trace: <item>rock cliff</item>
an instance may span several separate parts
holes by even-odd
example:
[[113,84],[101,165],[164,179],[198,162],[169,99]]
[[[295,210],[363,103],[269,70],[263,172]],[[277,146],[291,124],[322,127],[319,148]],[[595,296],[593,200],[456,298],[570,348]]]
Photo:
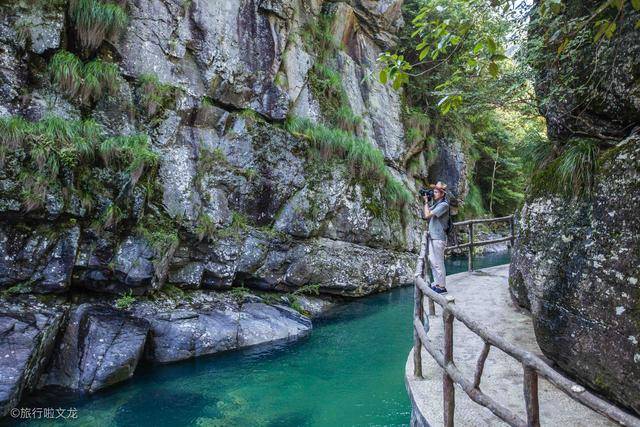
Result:
[[[537,63],[538,70],[537,92],[542,101],[542,112],[547,117],[550,139],[558,151],[566,149],[579,137],[597,138],[599,150],[593,184],[583,196],[560,196],[552,193],[532,192],[519,216],[517,237],[510,272],[510,288],[515,301],[532,311],[537,339],[543,352],[561,368],[599,392],[640,413],[640,402],[640,223],[637,212],[640,207],[640,141],[635,128],[640,122],[639,62],[640,40],[630,17],[611,40],[597,44],[583,43],[560,61],[544,60]],[[531,31],[539,35],[554,24],[538,16],[533,20]],[[587,13],[580,2],[567,2],[565,13],[572,17]],[[592,83],[585,77],[587,72],[599,77]],[[628,9],[628,14],[637,18],[637,12]],[[607,79],[607,85],[601,85],[601,79]]]
[[[16,404],[22,394],[44,386],[91,392],[131,377],[140,360],[167,362],[306,334],[310,328],[309,313],[326,303],[301,295],[306,292],[355,297],[386,290],[409,282],[421,228],[410,193],[419,185],[405,169],[406,147],[400,94],[377,81],[377,55],[396,42],[396,31],[402,26],[401,1],[239,0],[220,2],[197,0],[68,0],[0,1],[0,300],[0,343],[1,363],[0,415]],[[437,172],[460,178],[460,162],[454,161]],[[451,159],[462,158],[450,148]]]

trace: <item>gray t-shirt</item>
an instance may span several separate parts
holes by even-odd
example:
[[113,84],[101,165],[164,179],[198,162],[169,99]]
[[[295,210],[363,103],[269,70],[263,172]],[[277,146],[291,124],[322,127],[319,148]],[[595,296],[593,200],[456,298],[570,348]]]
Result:
[[449,204],[445,201],[441,201],[430,208],[433,215],[429,221],[429,232],[431,239],[436,240],[446,240],[446,231],[449,215]]

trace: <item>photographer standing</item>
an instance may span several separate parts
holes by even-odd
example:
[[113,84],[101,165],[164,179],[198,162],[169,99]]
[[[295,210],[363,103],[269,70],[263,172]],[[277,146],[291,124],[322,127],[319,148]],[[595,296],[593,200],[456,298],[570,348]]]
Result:
[[446,198],[446,184],[437,181],[437,184],[429,186],[433,189],[433,204],[429,207],[429,195],[424,195],[424,218],[429,220],[429,234],[428,241],[429,257],[428,255],[434,281],[431,287],[436,293],[446,293],[446,273],[444,261],[444,253],[446,245],[446,231],[448,227],[449,213],[449,205]]

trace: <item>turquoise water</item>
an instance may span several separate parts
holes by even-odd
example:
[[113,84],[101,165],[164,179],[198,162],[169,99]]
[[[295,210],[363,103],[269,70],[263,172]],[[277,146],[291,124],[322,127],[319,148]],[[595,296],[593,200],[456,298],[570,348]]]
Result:
[[[408,287],[342,304],[329,319],[316,322],[310,336],[298,342],[233,352],[168,365],[140,366],[131,380],[110,390],[82,398],[39,396],[22,406],[77,408],[78,419],[60,421],[58,425],[117,426],[359,426],[381,425],[390,426],[409,425],[410,405],[403,382],[405,361],[412,342],[411,324],[413,289]],[[509,262],[509,254],[496,254],[476,258],[476,269]],[[450,274],[466,270],[466,258],[447,261],[447,270]],[[48,419],[47,425],[56,424]]]

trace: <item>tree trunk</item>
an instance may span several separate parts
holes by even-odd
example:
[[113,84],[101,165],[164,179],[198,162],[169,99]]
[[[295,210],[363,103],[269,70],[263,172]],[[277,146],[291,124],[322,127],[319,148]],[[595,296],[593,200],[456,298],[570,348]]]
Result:
[[495,179],[496,172],[499,155],[499,149],[497,146],[496,150],[496,154],[494,160],[494,164],[491,183],[490,201],[489,208],[491,215],[493,215],[493,198]]

